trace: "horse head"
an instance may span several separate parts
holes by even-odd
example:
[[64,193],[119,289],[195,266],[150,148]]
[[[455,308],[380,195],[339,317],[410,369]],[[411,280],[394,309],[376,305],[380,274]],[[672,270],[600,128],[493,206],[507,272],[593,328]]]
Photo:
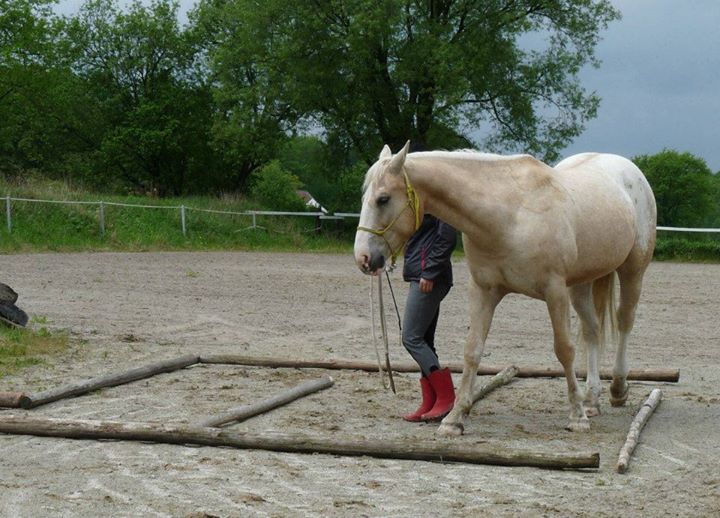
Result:
[[405,168],[405,164],[410,144],[409,140],[401,151],[393,156],[389,147],[385,145],[376,163],[371,166],[366,175],[363,190],[362,206],[359,225],[355,237],[354,252],[357,265],[364,273],[374,274],[384,267],[389,256],[392,266],[407,241],[419,227],[422,217],[419,199],[409,180]]

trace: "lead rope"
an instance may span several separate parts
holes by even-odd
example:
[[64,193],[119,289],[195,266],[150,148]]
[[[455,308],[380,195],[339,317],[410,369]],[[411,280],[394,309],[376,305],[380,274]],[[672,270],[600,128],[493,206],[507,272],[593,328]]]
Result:
[[390,386],[393,393],[396,394],[396,392],[389,355],[389,344],[386,320],[386,315],[384,309],[382,282],[382,276],[378,274],[378,284],[380,315],[380,319],[382,332],[385,351],[385,366],[388,374]]
[[397,303],[392,285],[390,279],[388,270],[385,271],[388,284],[393,301],[398,322],[400,341],[401,346],[402,344],[402,327],[401,320]]
[[376,331],[375,308],[374,286],[374,282],[372,277],[370,277],[370,303],[371,319],[372,333],[373,343],[376,355],[378,367],[378,371],[381,375],[381,381],[383,388],[387,389],[388,387],[385,380],[385,375],[383,370],[379,351],[377,341]]
[[386,320],[383,298],[382,280],[382,276],[378,275],[378,302],[380,317],[380,322],[385,352],[385,370],[383,368],[377,343],[374,305],[373,288],[373,282],[371,277],[370,291],[372,323],[373,342],[378,363],[378,369],[381,374],[383,387],[388,388],[385,382],[385,372],[387,372],[389,381],[389,385],[394,394],[396,391],[389,354],[389,344]]

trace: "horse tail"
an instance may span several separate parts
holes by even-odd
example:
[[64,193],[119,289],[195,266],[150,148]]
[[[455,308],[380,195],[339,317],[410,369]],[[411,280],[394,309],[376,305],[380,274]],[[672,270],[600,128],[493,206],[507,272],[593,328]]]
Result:
[[617,341],[618,333],[618,329],[615,299],[615,279],[617,275],[614,271],[594,281],[592,287],[592,293],[594,305],[599,324],[599,345],[602,350],[608,338]]

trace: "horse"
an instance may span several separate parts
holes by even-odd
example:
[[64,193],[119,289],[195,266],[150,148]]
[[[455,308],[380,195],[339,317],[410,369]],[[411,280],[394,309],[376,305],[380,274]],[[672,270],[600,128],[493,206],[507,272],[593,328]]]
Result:
[[[626,345],[633,326],[644,275],[654,252],[656,233],[656,206],[654,196],[645,176],[630,160],[613,154],[585,153],[572,156],[552,167],[527,154],[506,156],[472,151],[436,151],[409,153],[409,142],[394,156],[387,144],[365,175],[359,224],[354,241],[355,262],[363,273],[377,275],[389,262],[393,263],[427,212],[461,230],[470,279],[469,296],[470,328],[464,349],[463,371],[454,407],[442,421],[437,433],[453,436],[464,433],[464,423],[472,406],[473,385],[497,304],[509,293],[517,293],[545,301],[553,330],[554,352],[566,376],[570,414],[566,429],[577,432],[590,430],[590,417],[600,414],[601,386],[597,355],[609,332],[618,341],[610,391],[611,406],[624,406],[628,396]],[[570,309],[571,304],[580,319],[580,337],[587,351],[587,378],[584,394],[578,383],[574,369],[575,351],[570,330]],[[619,281],[620,292],[617,308],[614,293],[615,278]]]

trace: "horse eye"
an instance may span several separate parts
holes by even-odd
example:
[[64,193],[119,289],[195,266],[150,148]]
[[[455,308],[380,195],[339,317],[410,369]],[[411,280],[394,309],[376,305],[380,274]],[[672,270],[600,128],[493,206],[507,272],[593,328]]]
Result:
[[389,202],[390,198],[390,196],[386,195],[382,195],[378,197],[377,202],[376,202],[378,206],[382,206],[387,204]]

